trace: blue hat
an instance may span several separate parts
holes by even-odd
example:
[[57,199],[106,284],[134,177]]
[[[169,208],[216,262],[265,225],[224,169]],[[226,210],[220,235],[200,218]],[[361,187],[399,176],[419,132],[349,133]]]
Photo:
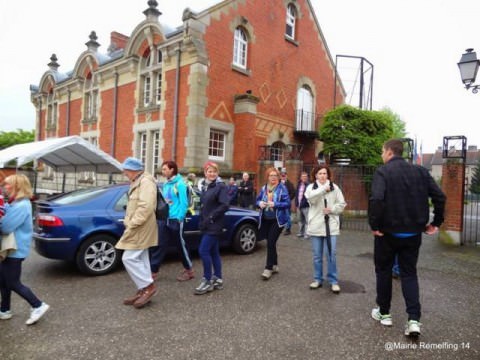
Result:
[[129,157],[123,162],[122,167],[123,170],[137,171],[141,171],[145,168],[144,167],[142,163],[139,159],[133,157]]

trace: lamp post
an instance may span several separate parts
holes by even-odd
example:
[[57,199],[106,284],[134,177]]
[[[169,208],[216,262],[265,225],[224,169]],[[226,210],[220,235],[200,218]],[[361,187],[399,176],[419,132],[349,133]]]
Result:
[[462,81],[464,84],[466,89],[468,90],[471,88],[473,93],[477,94],[480,88],[480,85],[474,85],[473,83],[475,82],[477,73],[480,65],[480,60],[477,59],[476,51],[475,53],[472,48],[468,48],[462,56],[460,60],[457,64],[459,68]]

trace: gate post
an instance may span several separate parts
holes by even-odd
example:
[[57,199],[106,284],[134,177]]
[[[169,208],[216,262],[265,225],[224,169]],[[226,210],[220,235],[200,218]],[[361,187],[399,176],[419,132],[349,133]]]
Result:
[[[462,238],[463,228],[464,198],[465,176],[466,144],[466,137],[462,136],[451,136],[449,137],[444,137],[443,152],[444,163],[442,167],[442,182],[441,186],[446,196],[445,213],[445,219],[444,223],[441,227],[439,237],[440,241],[450,244],[459,245],[463,245],[464,242]],[[453,146],[449,146],[449,140],[462,141],[462,149],[458,150]]]

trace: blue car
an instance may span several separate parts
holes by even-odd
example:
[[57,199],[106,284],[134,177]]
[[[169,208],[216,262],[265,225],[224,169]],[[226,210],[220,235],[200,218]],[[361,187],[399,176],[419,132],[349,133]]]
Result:
[[[112,185],[78,190],[35,202],[35,221],[33,237],[36,251],[44,257],[74,262],[80,271],[88,275],[104,275],[114,270],[121,261],[121,251],[114,248],[124,231],[123,222],[127,201],[128,184]],[[233,207],[227,212],[223,238],[219,246],[230,246],[239,254],[248,254],[254,251],[257,241],[258,215],[257,211]],[[194,215],[188,213],[185,219],[184,230],[184,237],[189,249],[196,250],[200,242],[201,234],[198,228],[199,210],[197,203]],[[175,244],[169,244],[173,251]]]

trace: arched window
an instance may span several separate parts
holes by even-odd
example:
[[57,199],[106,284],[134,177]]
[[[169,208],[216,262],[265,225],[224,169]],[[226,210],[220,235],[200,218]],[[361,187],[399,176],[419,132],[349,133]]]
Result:
[[58,117],[58,103],[56,98],[56,94],[52,88],[48,93],[47,100],[47,128],[48,130],[52,130],[56,129],[57,125]]
[[295,32],[296,14],[296,10],[294,6],[295,5],[290,4],[287,6],[286,19],[286,28],[285,35],[289,38],[294,40],[295,38]]
[[94,74],[91,72],[89,72],[86,77],[84,85],[84,122],[96,122],[98,117],[98,97],[99,91],[97,81]]
[[316,131],[314,121],[315,117],[313,103],[313,96],[311,91],[308,86],[305,85],[298,89],[297,94],[297,99],[296,122],[296,131]]
[[247,37],[245,31],[241,27],[237,27],[234,34],[234,39],[233,60],[233,64],[243,69],[247,69],[247,56],[248,44]]

